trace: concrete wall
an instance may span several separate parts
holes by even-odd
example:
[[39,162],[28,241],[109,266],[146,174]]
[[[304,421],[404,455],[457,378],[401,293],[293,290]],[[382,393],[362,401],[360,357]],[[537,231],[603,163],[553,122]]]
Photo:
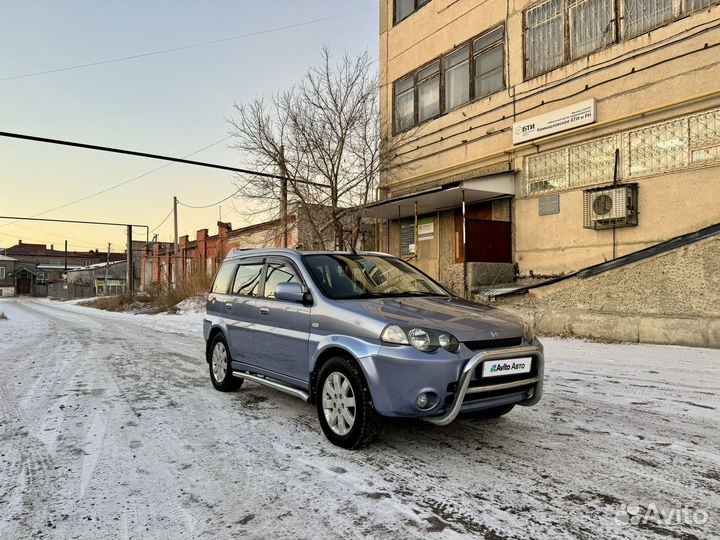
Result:
[[[667,104],[720,88],[720,54],[715,44],[720,43],[720,5],[695,12],[637,37],[617,43],[534,78],[525,80],[523,65],[523,11],[535,2],[527,0],[508,1],[434,0],[397,25],[391,26],[393,0],[381,1],[380,56],[381,84],[381,112],[385,122],[391,122],[393,82],[465,41],[505,20],[506,28],[506,89],[475,101],[425,123],[395,138],[402,146],[402,165],[383,177],[382,184],[388,197],[452,180],[455,175],[482,171],[503,162],[516,172],[516,196],[512,209],[515,257],[521,274],[553,275],[569,272],[613,257],[612,232],[582,229],[582,189],[560,191],[560,215],[538,216],[538,197],[525,195],[525,156],[696,112],[720,107],[718,95],[672,107]],[[616,230],[615,253],[620,255],[720,221],[717,205],[717,179],[720,161],[706,166],[640,178],[640,226]],[[485,159],[488,154],[512,148],[512,123],[591,98],[597,99],[597,124],[608,124]],[[622,121],[624,116],[657,106],[658,111]]]

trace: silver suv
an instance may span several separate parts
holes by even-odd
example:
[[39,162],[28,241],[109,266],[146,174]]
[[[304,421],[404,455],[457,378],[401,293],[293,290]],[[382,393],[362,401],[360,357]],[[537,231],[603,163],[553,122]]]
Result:
[[477,413],[487,418],[506,414],[516,405],[534,405],[540,400],[543,382],[543,349],[538,340],[524,332],[522,323],[509,314],[459,298],[407,262],[387,254],[363,252],[302,252],[286,249],[236,250],[229,254],[217,274],[208,298],[204,330],[211,382],[218,391],[237,390],[245,379],[280,390],[314,404],[324,433],[332,443],[347,448],[359,448],[378,438],[382,416],[417,417],[442,426],[451,423],[459,413]]

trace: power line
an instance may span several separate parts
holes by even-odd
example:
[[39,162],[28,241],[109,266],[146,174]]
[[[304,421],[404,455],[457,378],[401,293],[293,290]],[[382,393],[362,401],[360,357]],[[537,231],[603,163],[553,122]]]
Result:
[[283,26],[270,28],[253,32],[202,42],[126,56],[58,68],[42,71],[28,73],[2,78],[0,78],[0,82],[49,74],[60,72],[80,69],[90,67],[135,59],[174,52],[226,42],[300,27],[345,17],[376,9],[374,8],[366,8],[331,16],[305,21]]
[[[33,215],[32,217],[37,217],[78,203],[108,192],[135,181],[173,165],[174,163],[170,162],[118,183],[98,191],[75,200]],[[205,150],[230,139],[233,135],[229,135],[223,138],[186,155],[182,157],[186,158],[199,153]],[[12,223],[0,224],[0,228],[12,225],[18,222],[10,222]]]
[[234,192],[230,195],[224,198],[217,202],[211,204],[205,205],[191,205],[178,201],[178,204],[188,208],[195,209],[203,209],[212,207],[217,206],[223,202],[224,202],[238,194],[242,189],[241,187]]
[[70,141],[9,132],[0,132],[0,137],[4,137],[59,145],[114,153],[161,160],[229,171],[272,179],[289,180],[294,182],[326,188],[331,188],[328,185],[306,180],[291,178],[279,175],[224,165],[198,161],[157,154],[124,149]]
[[171,209],[170,211],[164,219],[155,227],[150,230],[149,233],[153,233],[154,232],[162,226],[173,213],[173,210],[175,209]]

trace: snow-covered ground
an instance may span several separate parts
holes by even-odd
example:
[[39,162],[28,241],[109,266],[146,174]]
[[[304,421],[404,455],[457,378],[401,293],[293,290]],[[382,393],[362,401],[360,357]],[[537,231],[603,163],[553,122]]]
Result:
[[[445,428],[410,420],[388,420],[381,441],[368,449],[352,452],[333,447],[321,433],[312,405],[248,382],[238,393],[224,394],[212,389],[203,357],[202,313],[175,315],[133,315],[98,311],[73,304],[38,300],[0,300],[8,320],[0,320],[0,538],[340,538],[691,538],[720,537],[720,351],[660,346],[615,345],[546,339],[546,382],[544,400],[534,408],[519,408],[495,422],[462,418]],[[697,514],[686,524],[652,520],[626,525],[628,504],[632,513],[684,507]]]

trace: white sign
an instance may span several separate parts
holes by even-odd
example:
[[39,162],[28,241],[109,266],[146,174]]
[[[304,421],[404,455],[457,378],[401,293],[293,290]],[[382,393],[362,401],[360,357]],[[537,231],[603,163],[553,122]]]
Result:
[[513,144],[517,144],[592,123],[596,122],[596,100],[593,98],[573,105],[517,122],[513,123]]
[[427,240],[433,239],[434,235],[434,225],[433,218],[425,218],[418,221],[418,226],[417,237],[418,241]]
[[532,361],[532,357],[524,357],[515,359],[494,361],[490,360],[483,363],[482,374],[482,378],[527,373],[531,372]]

